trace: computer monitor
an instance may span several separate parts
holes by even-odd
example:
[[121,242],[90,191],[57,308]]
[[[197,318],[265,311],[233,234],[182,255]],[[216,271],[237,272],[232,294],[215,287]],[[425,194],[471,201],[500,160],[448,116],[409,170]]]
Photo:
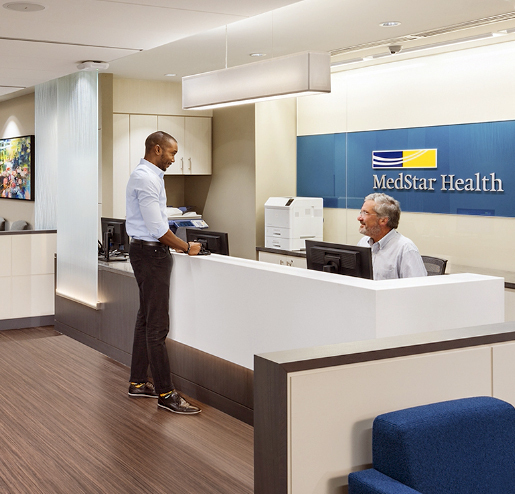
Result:
[[306,240],[306,247],[307,267],[308,269],[368,279],[373,279],[372,258],[370,247],[365,247]]
[[129,238],[126,232],[125,219],[106,218],[102,216],[101,220],[102,242],[102,256],[98,256],[103,259],[101,260],[110,261],[125,260],[129,250]]
[[202,244],[203,248],[214,254],[229,255],[228,233],[217,232],[204,229],[188,228],[186,230],[186,236],[187,242],[198,242]]

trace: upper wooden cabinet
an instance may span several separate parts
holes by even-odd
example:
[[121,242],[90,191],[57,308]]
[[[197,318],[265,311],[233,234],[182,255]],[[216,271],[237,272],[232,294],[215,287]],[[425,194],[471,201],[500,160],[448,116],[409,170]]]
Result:
[[168,116],[146,115],[131,115],[129,117],[129,134],[128,139],[129,143],[130,171],[134,169],[144,155],[144,145],[146,137],[157,130],[161,130],[172,135],[178,141],[178,152],[175,158],[175,162],[166,171],[166,175],[209,175],[212,171],[212,121],[211,117]]
[[175,162],[168,169],[164,174],[204,175],[208,175],[212,173],[212,121],[211,117],[158,116],[157,121],[158,129],[168,133],[175,137],[178,142],[178,152],[175,158]]

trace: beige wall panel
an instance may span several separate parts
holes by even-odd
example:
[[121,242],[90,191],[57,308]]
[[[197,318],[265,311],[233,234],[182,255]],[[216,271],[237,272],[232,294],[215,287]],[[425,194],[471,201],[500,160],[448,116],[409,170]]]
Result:
[[46,274],[44,275],[20,276],[14,276],[11,278],[12,294],[12,305],[11,318],[19,318],[51,315],[55,313],[54,303],[55,295],[54,274]]
[[1,102],[0,105],[0,138],[16,137],[26,135],[31,135],[35,133],[35,95],[32,93],[27,95]]
[[515,321],[515,290],[507,289],[505,291],[505,322],[511,321]]
[[212,111],[208,110],[200,111],[182,110],[182,87],[180,82],[167,82],[127,79],[115,78],[113,86],[114,88],[113,111],[116,113],[134,113],[145,114],[168,115],[212,116]]
[[99,197],[101,209],[106,217],[113,217],[113,174],[113,161],[114,155],[113,146],[114,142],[113,129],[113,74],[99,74],[99,111],[100,129],[99,142],[100,146],[99,173]]
[[347,215],[341,213],[347,210],[340,209],[324,208],[323,215],[324,213],[324,241],[336,243],[347,243]]
[[264,246],[265,239],[264,228],[264,204],[269,197],[296,196],[296,142],[297,138],[296,129],[297,110],[295,98],[288,98],[263,102],[256,104],[256,129],[255,133],[256,145],[256,241],[258,246]]
[[1,210],[0,215],[6,219],[9,226],[17,220],[23,220],[27,222],[34,228],[35,224],[35,214],[34,203],[33,201],[11,200],[3,199],[1,203]]
[[298,135],[312,135],[316,134],[453,124],[514,119],[515,112],[515,88],[511,82],[515,77],[515,66],[504,61],[515,57],[515,42],[495,45],[396,62],[375,66],[333,73],[331,95],[312,96],[299,99]]
[[[167,206],[177,207],[188,206],[198,206],[194,199],[192,203],[185,199],[185,178],[182,174],[180,175],[165,175],[164,178],[165,187],[167,199]],[[201,214],[203,210],[199,210],[198,213]]]
[[347,79],[337,74],[333,74],[332,81],[331,93],[297,98],[298,112],[298,127],[297,131],[299,136],[306,135],[314,135],[330,133],[338,133],[347,131],[347,114],[346,110],[347,102]]
[[515,55],[515,44],[511,43],[442,54],[438,56],[420,58],[374,67],[352,74],[349,82],[348,117],[349,131],[452,124],[513,119],[515,112],[515,89],[510,82],[515,75],[515,67],[504,62]]
[[403,408],[434,402],[479,395],[491,395],[491,347],[474,348],[351,365],[292,374],[290,380],[290,410],[291,486],[290,494],[340,494],[350,472],[371,465],[371,433],[372,421],[378,414]]
[[125,195],[126,186],[130,175],[130,136],[129,114],[113,114],[113,158],[113,218],[125,218],[126,214]]
[[57,234],[39,234],[31,235],[12,235],[12,276],[18,276],[31,275],[54,274],[54,256],[57,251]]
[[[213,121],[213,168],[211,177],[185,177],[185,199],[191,204],[200,204],[204,201],[203,216],[212,230],[223,231],[229,234],[230,252],[232,256],[256,259],[255,208],[256,201],[255,180],[255,147],[254,143],[255,125],[255,117],[254,104],[216,109]],[[200,181],[201,187],[195,187]]]
[[504,344],[494,345],[492,349],[493,363],[493,396],[500,399],[507,401],[515,405],[515,387],[514,383],[515,369],[515,343],[508,343]]

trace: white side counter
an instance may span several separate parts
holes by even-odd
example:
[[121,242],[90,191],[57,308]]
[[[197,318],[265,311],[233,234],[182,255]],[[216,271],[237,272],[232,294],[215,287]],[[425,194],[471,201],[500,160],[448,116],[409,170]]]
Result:
[[181,254],[174,254],[171,291],[171,324],[170,337],[179,342],[252,370],[254,354],[258,354],[400,335],[504,322],[504,278],[473,274],[462,274],[394,280],[374,281],[336,275],[218,255],[191,257]]

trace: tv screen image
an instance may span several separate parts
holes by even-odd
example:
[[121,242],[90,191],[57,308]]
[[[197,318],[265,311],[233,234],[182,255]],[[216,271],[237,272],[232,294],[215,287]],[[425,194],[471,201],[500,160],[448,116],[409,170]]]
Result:
[[308,269],[368,279],[373,279],[371,248],[352,245],[336,244],[332,243],[306,240],[306,256]]
[[0,198],[34,201],[34,136],[23,136],[21,137],[0,139]]

